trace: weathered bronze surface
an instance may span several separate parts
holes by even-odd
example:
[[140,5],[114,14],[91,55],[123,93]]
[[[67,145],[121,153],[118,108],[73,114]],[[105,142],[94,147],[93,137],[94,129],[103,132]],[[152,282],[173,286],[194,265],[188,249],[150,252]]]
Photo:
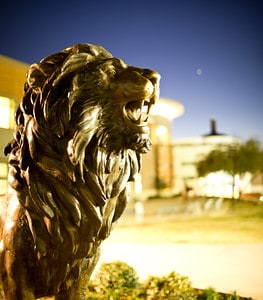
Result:
[[56,295],[55,299],[84,299],[87,283],[99,257],[99,245],[110,233],[112,227],[124,211],[127,200],[126,186],[141,169],[141,154],[147,152],[151,146],[147,121],[150,108],[156,101],[159,95],[159,74],[154,71],[126,65],[122,60],[115,58],[102,47],[89,44],[78,44],[45,58],[30,67],[24,89],[24,96],[15,116],[16,126],[13,140],[5,147],[5,153],[9,155],[9,184],[7,198],[1,202],[0,274],[6,300],[27,300]]

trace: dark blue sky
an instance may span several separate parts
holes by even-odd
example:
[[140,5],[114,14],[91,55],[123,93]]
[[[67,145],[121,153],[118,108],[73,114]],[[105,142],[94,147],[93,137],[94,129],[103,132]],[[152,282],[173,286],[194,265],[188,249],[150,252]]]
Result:
[[116,1],[104,0],[99,1],[79,0],[71,1],[51,0],[39,2],[26,0],[19,2],[6,2],[1,5],[0,53],[27,63],[39,61],[42,57],[76,43],[83,42],[93,43],[102,45],[115,56],[119,57],[129,64],[155,69],[161,73],[161,96],[177,100],[185,106],[185,114],[174,121],[173,137],[198,136],[209,132],[209,121],[211,117],[216,117],[218,131],[244,139],[257,138],[263,141],[263,2],[255,0],[204,1],[200,0],[151,0]]

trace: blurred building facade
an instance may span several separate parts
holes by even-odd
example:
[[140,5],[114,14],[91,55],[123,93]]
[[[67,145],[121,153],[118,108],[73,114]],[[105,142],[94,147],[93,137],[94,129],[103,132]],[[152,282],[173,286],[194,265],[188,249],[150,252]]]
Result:
[[26,73],[28,68],[28,65],[19,61],[10,58],[2,55],[0,55],[0,194],[4,193],[6,189],[6,182],[7,174],[8,170],[7,163],[8,158],[4,154],[4,149],[7,143],[11,140],[13,135],[14,119],[14,114],[17,107],[22,97],[23,93],[23,88],[26,77]]
[[[166,193],[170,194],[174,186],[174,182],[173,178],[174,174],[174,158],[171,145],[172,137],[172,128],[173,120],[184,114],[184,106],[180,103],[174,100],[161,98],[153,108],[149,122],[150,126],[150,135],[152,143],[152,150],[144,156],[142,162],[143,166],[138,181],[134,183],[135,187],[134,190],[138,197],[142,198],[146,198],[150,196],[158,196],[162,193]],[[137,183],[140,186],[141,181],[141,189],[136,188]]]
[[216,129],[216,121],[211,118],[210,129],[210,133],[202,136],[192,137],[177,139],[173,141],[173,154],[175,158],[174,179],[175,194],[182,193],[195,196],[198,195],[213,197],[232,197],[232,177],[224,172],[213,173],[203,178],[198,178],[196,167],[196,163],[202,159],[207,154],[221,145],[224,145],[236,143],[240,143],[240,140],[234,137],[224,134],[218,133]]
[[211,173],[204,177],[198,178],[196,167],[196,163],[202,159],[207,154],[220,146],[238,143],[241,143],[241,140],[237,138],[217,131],[215,118],[210,120],[210,133],[201,136],[178,139],[174,140],[172,145],[174,161],[174,172],[173,176],[174,180],[174,188],[173,193],[177,194],[181,193],[190,196],[222,197],[229,198],[233,196],[236,198],[251,199],[258,200],[263,193],[263,175],[262,173],[255,176],[247,172],[241,176],[237,174],[235,178],[234,195],[233,192],[233,177],[229,174],[223,171]]

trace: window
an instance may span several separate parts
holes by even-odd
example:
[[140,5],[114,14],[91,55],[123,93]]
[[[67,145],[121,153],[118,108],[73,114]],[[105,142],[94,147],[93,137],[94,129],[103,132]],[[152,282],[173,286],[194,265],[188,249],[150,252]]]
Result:
[[16,104],[14,100],[6,97],[0,96],[0,127],[10,129],[8,128],[13,128],[14,122],[14,118],[15,108]]
[[6,193],[7,185],[8,166],[8,164],[6,163],[0,162],[0,194],[2,194]]

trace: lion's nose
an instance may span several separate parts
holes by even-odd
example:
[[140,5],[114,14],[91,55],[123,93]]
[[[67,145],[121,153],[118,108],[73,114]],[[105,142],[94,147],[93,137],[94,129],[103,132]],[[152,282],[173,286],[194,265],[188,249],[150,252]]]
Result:
[[155,89],[154,85],[155,86],[152,81],[152,80],[147,79],[147,81],[144,87],[144,89],[147,94],[148,96],[149,94],[149,96],[154,94],[155,90]]
[[153,71],[150,78],[152,84],[154,88],[154,90],[152,94],[153,94],[153,96],[151,100],[152,104],[155,104],[159,97],[160,92],[160,88],[159,86],[161,77],[160,74],[154,71]]
[[161,75],[158,73],[154,71],[153,70],[151,76],[150,74],[150,79],[153,84],[155,85],[159,85],[160,79],[161,79]]
[[144,86],[144,90],[151,99],[151,102],[154,104],[157,100],[159,97],[159,85],[161,77],[159,73],[155,71],[151,70],[146,70],[146,72],[138,75],[141,77],[143,77],[143,79],[140,79],[145,81]]

